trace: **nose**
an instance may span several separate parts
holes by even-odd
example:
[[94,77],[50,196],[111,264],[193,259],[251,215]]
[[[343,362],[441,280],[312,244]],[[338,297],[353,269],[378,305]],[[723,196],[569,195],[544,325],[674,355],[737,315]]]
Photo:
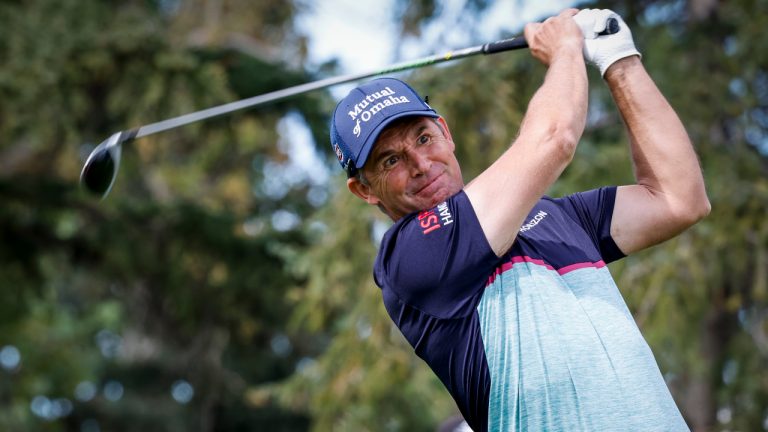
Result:
[[425,154],[415,149],[411,148],[408,152],[407,156],[408,158],[410,173],[414,177],[427,173],[431,167],[432,160]]

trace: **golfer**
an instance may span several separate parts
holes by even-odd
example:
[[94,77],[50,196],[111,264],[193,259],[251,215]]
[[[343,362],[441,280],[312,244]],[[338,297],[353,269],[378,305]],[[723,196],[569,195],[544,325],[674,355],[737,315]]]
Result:
[[[540,23],[527,24],[524,32],[533,56],[548,67],[543,83],[530,101],[516,141],[484,172],[465,186],[448,124],[408,84],[389,78],[374,80],[353,90],[336,106],[331,127],[331,143],[347,175],[351,193],[384,211],[395,223],[384,236],[373,272],[387,311],[420,358],[430,366],[453,397],[473,431],[679,431],[688,429],[647,346],[605,264],[673,237],[707,215],[710,208],[697,158],[682,123],[644,69],[627,25],[611,10],[569,10]],[[572,159],[585,126],[588,89],[585,61],[597,65],[627,126],[636,184],[609,186],[558,198],[542,196]],[[619,33],[596,37],[611,17],[619,20]]]

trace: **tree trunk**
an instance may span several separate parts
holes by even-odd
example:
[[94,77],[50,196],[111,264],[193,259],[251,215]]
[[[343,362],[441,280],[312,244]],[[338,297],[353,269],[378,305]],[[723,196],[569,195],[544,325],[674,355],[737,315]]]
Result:
[[685,393],[683,409],[686,419],[693,432],[706,432],[715,430],[718,407],[715,391],[718,382],[721,378],[721,372],[728,341],[733,333],[732,319],[719,301],[715,301],[708,315],[702,323],[701,336],[701,360],[700,367],[690,371],[685,388]]

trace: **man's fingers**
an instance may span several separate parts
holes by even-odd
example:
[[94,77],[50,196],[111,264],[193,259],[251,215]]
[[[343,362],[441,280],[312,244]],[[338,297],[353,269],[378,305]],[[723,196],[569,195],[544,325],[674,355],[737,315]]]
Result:
[[549,65],[555,56],[564,48],[578,48],[581,52],[583,41],[583,35],[581,31],[574,21],[573,16],[578,13],[578,9],[566,9],[558,15],[549,17],[541,23],[527,23],[524,29],[524,34],[530,48],[530,53],[545,65]]
[[598,34],[606,30],[608,25],[608,21],[611,17],[615,17],[619,16],[614,13],[614,12],[610,10],[605,9],[603,10],[598,10],[595,17],[595,21],[593,29],[596,34]]
[[526,39],[530,44],[531,39],[532,41],[533,36],[537,31],[541,25],[540,23],[527,23],[524,28],[524,35]]

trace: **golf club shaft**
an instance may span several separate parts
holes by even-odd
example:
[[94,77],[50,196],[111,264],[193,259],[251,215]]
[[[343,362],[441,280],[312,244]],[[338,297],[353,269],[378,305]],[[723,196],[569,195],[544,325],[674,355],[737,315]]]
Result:
[[240,110],[270,103],[323,88],[376,76],[408,70],[453,60],[460,59],[480,54],[492,54],[510,50],[527,48],[528,44],[523,37],[519,36],[482,45],[448,52],[419,59],[395,64],[378,70],[329,78],[292,87],[217,106],[150,124],[126,132],[126,135],[120,140],[123,142],[179,127],[185,125]]
[[[80,179],[87,189],[103,198],[109,193],[114,183],[119,165],[121,144],[149,135],[236,111],[273,102],[319,89],[375,76],[398,72],[453,60],[461,59],[479,54],[490,54],[529,47],[523,36],[519,36],[482,45],[444,53],[406,62],[398,63],[376,71],[353,74],[316,81],[195,112],[132,129],[115,133],[95,148],[88,157],[82,169]],[[606,22],[606,29],[597,36],[617,33],[620,29],[619,21],[610,17]]]

